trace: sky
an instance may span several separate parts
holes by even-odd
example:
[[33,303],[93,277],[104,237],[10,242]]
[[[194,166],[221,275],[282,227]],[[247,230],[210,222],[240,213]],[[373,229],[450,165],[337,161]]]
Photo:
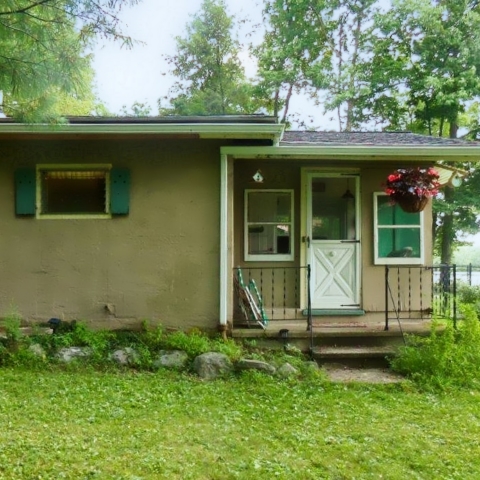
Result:
[[[112,112],[117,113],[123,105],[131,106],[135,101],[150,103],[156,109],[157,98],[167,95],[169,87],[174,83],[174,77],[168,74],[170,67],[162,56],[175,54],[175,35],[184,35],[186,24],[191,21],[191,15],[199,11],[202,0],[143,0],[140,4],[124,10],[121,15],[125,33],[137,40],[144,42],[144,45],[138,44],[129,50],[121,47],[120,43],[100,41],[95,49],[93,66],[96,72],[97,88],[100,97]],[[228,0],[229,12],[241,18],[252,17],[251,12],[256,13],[258,22],[262,6],[257,5],[258,0]],[[249,74],[253,74],[255,68],[251,66]]]
[[[176,79],[169,73],[170,67],[162,55],[173,55],[175,51],[175,35],[184,36],[186,24],[191,21],[191,15],[199,11],[202,0],[143,0],[140,4],[124,10],[120,16],[126,33],[145,45],[137,44],[130,50],[124,48],[118,43],[100,40],[95,49],[93,66],[96,72],[97,94],[111,113],[121,113],[122,106],[130,107],[135,102],[148,103],[152,108],[151,115],[157,114],[157,100],[161,97],[165,97]],[[240,31],[239,41],[244,43],[261,41],[261,32],[254,37],[248,36],[253,29],[253,25],[261,22],[262,0],[226,0],[229,14],[233,14],[237,20],[248,19]],[[302,112],[302,118],[312,116],[318,126],[325,128],[336,128],[321,116],[321,108],[312,104],[312,101],[305,98],[293,97],[290,112]],[[255,64],[249,57],[245,49],[241,56],[248,77],[255,75]]]

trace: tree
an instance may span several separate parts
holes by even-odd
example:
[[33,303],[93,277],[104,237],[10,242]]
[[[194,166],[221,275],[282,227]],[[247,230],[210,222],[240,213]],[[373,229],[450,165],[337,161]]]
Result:
[[[456,138],[463,112],[480,94],[480,7],[477,0],[398,0],[393,3],[393,8],[381,21],[384,38],[388,40],[389,48],[382,51],[378,64],[384,67],[383,71],[391,79],[397,79],[404,90],[405,108],[413,116],[409,128],[421,133]],[[445,187],[442,198],[434,203],[435,236],[442,263],[451,263],[453,249],[459,233],[478,230],[477,216],[480,212],[480,199],[472,188],[478,186],[478,171],[473,169],[474,175],[462,188],[456,189]],[[471,164],[463,167],[471,169]]]
[[92,44],[96,35],[101,35],[118,40],[127,45],[131,45],[132,40],[119,29],[118,13],[122,7],[128,4],[136,4],[139,0],[3,0],[0,6],[0,88],[4,93],[4,107],[6,112],[21,119],[32,121],[57,116],[62,104],[66,106],[66,96],[75,99],[81,103],[91,96],[92,71],[90,65],[90,57],[85,54],[85,49]]
[[292,93],[301,92],[310,94],[327,111],[337,112],[339,130],[351,130],[358,127],[370,117],[367,101],[376,71],[369,68],[374,40],[374,16],[377,12],[377,0],[315,0],[309,1],[287,0],[268,0],[263,14],[268,25],[263,44],[255,50],[259,60],[259,85],[270,98],[275,113],[284,108],[283,119],[286,119]]
[[160,112],[164,114],[196,115],[250,113],[255,112],[258,107],[253,98],[252,86],[246,81],[244,70],[239,58],[240,45],[234,34],[235,19],[227,14],[224,0],[204,0],[199,12],[195,14],[186,28],[187,32],[185,37],[176,37],[176,54],[166,58],[173,67],[173,74],[179,79],[172,88],[167,99],[171,105],[165,108],[160,104]]
[[318,69],[315,64],[310,70],[310,74],[314,87],[325,90],[324,111],[336,111],[339,124],[339,131],[349,131],[360,128],[366,120],[370,121],[373,115],[366,100],[376,88],[376,71],[369,67],[375,40],[374,35],[375,28],[374,17],[378,10],[376,0],[337,0],[334,4],[334,9],[331,21],[331,32],[327,46],[328,58],[320,64]]
[[[325,71],[325,65],[329,60],[331,53],[329,40],[333,30],[333,18],[336,0],[313,0],[309,1],[287,0],[266,0],[264,11],[264,22],[266,26],[263,43],[253,50],[258,59],[259,68],[257,90],[260,96],[264,98],[269,109],[273,111],[274,115],[279,115],[283,109],[282,122],[288,122],[288,116],[291,99],[294,93],[307,93],[314,94],[316,89],[323,88],[323,76],[318,73]],[[312,86],[312,72],[315,72],[317,84]]]

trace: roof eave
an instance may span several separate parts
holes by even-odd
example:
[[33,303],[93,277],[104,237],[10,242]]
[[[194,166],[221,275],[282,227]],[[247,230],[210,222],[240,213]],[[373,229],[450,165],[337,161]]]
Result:
[[180,124],[176,123],[168,124],[140,123],[91,124],[87,123],[61,124],[57,125],[9,123],[0,125],[0,136],[13,134],[30,135],[74,135],[78,136],[85,135],[124,135],[128,136],[141,135],[163,136],[183,134],[194,135],[204,139],[270,139],[277,146],[284,131],[284,125],[278,124],[261,124],[250,123],[246,124],[228,123],[188,123]]
[[333,159],[349,161],[353,160],[364,161],[380,160],[385,161],[395,161],[402,160],[412,162],[431,162],[443,160],[456,162],[475,161],[480,161],[480,146],[417,146],[409,145],[381,146],[325,146],[289,146],[267,147],[222,147],[222,153],[235,158],[251,159],[286,158],[297,158],[305,160]]

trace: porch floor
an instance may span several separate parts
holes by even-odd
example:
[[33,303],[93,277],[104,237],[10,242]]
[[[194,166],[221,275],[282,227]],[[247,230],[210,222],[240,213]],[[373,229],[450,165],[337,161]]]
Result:
[[[412,334],[424,336],[428,335],[431,330],[431,320],[427,319],[401,320],[400,324],[395,320],[390,320],[389,325],[389,329],[385,330],[385,321],[371,322],[351,321],[347,322],[343,321],[327,320],[323,317],[321,320],[317,319],[313,319],[313,337],[400,337],[404,334]],[[232,334],[232,338],[279,338],[281,330],[288,329],[288,339],[296,338],[301,339],[310,337],[311,333],[307,328],[307,320],[273,320],[269,321],[265,329],[253,325],[248,328],[244,326],[233,326]]]

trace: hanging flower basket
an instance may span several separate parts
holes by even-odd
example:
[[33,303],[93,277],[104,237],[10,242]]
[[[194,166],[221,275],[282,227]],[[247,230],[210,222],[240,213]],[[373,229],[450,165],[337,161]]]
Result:
[[428,203],[430,197],[419,197],[415,195],[411,194],[403,194],[405,195],[391,196],[391,197],[402,209],[404,211],[408,213],[417,213],[423,211]]
[[425,168],[415,167],[417,168],[398,169],[388,176],[385,186],[385,191],[390,197],[393,202],[398,204],[405,212],[412,213],[420,212],[425,208],[428,203],[429,198],[434,197],[438,194],[439,186],[439,173],[433,168]]

